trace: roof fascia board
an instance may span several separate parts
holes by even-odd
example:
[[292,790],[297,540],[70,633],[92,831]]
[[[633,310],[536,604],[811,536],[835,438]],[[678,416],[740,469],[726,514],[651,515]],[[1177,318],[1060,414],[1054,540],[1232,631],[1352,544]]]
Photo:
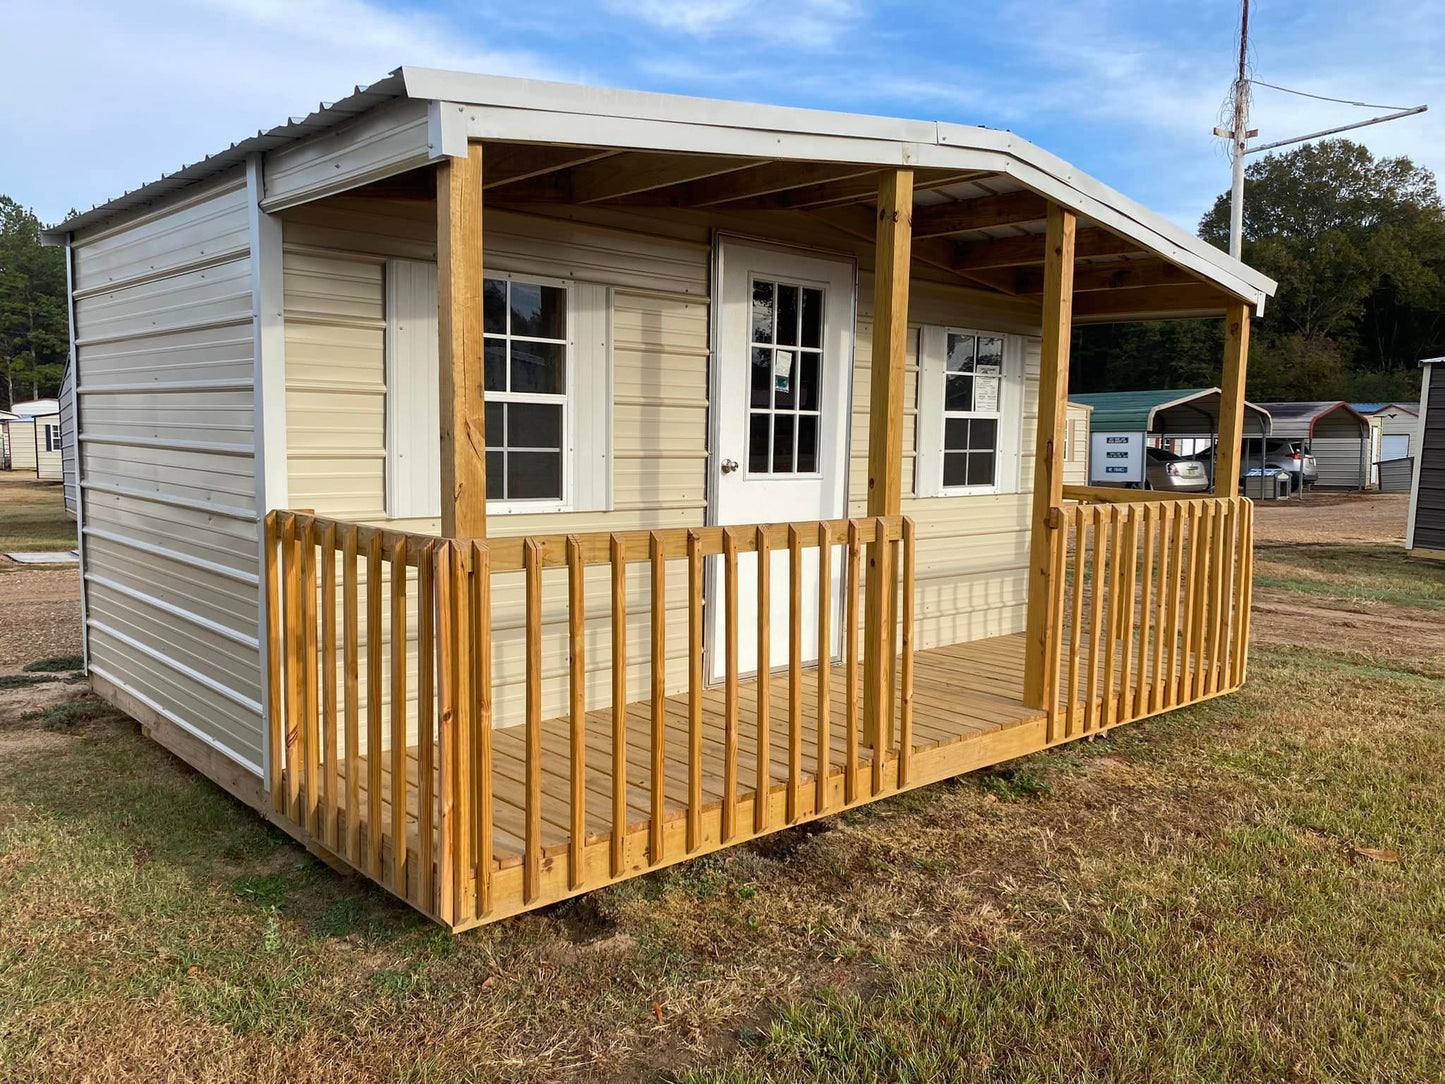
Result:
[[468,135],[465,117],[465,106],[457,103],[430,99],[428,103],[428,149],[432,158],[448,157],[463,158],[467,156]]
[[274,213],[424,165],[434,159],[430,103],[403,99],[374,108],[353,121],[266,155],[264,161],[265,184],[261,207],[266,213]]

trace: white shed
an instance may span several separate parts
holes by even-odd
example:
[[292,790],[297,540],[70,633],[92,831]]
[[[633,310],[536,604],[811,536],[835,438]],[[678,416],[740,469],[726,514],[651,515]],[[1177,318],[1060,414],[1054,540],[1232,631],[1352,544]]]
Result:
[[[62,445],[59,406],[58,399],[48,398],[14,403],[10,411],[21,417],[28,425],[21,425],[18,432],[12,435],[14,470],[35,470],[38,479],[59,481],[62,477]],[[28,436],[29,448],[21,447]]]

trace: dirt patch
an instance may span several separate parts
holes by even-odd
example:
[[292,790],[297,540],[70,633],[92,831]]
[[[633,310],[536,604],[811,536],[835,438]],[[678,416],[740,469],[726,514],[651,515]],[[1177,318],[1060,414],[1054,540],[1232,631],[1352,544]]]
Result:
[[[1252,610],[1251,642],[1286,645],[1306,645],[1336,653],[1366,656],[1374,666],[1391,666],[1432,677],[1445,678],[1445,621],[1439,611],[1396,607],[1353,607],[1342,601],[1310,598],[1291,592],[1256,587]],[[1321,630],[1327,630],[1327,642],[1320,642]]]
[[1260,501],[1256,503],[1255,535],[1257,543],[1292,542],[1348,544],[1403,544],[1408,508],[1408,494],[1308,493],[1301,497],[1283,502]]
[[60,570],[22,568],[6,562],[9,566],[0,576],[0,592],[5,600],[6,620],[0,623],[0,672],[13,671],[24,663],[46,655],[77,654],[81,651],[79,591],[80,581],[78,569],[71,568]]

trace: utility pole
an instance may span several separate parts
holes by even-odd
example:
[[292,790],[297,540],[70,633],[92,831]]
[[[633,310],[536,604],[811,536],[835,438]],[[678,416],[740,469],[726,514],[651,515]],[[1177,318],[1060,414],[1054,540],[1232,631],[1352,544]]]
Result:
[[1237,76],[1233,88],[1233,128],[1229,136],[1231,141],[1232,175],[1229,255],[1236,259],[1241,259],[1245,167],[1244,160],[1246,154],[1249,95],[1247,67],[1249,0],[1242,0],[1242,8]]

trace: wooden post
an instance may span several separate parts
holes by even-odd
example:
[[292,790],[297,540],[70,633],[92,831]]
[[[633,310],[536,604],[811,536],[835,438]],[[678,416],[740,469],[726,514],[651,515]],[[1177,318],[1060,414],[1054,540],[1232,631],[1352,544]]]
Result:
[[[912,230],[913,171],[901,169],[883,174],[879,183],[874,274],[875,286],[871,366],[867,511],[869,516],[889,516],[901,513],[903,407]],[[869,545],[865,611],[865,640],[864,716],[868,743],[874,750],[875,761],[891,740],[891,712],[894,669],[892,623],[894,594],[892,577],[879,573],[887,567],[881,552],[890,544],[881,538]],[[887,646],[882,652],[874,648],[880,641]]]
[[486,536],[486,485],[484,416],[482,299],[483,275],[482,214],[482,145],[470,142],[466,158],[443,158],[437,173],[437,226],[439,365],[442,533],[445,538]]
[[1214,495],[1220,497],[1233,497],[1237,495],[1241,463],[1246,375],[1250,329],[1250,306],[1246,301],[1230,302],[1227,312],[1224,363],[1215,464]]
[[1051,510],[1062,506],[1066,410],[1068,390],[1076,215],[1052,202],[1047,211],[1038,424],[1032,511],[1025,656],[1024,697],[1027,707],[1044,708],[1047,652],[1057,649],[1056,630],[1050,627],[1050,593],[1062,586],[1052,583],[1050,533],[1058,527]]

